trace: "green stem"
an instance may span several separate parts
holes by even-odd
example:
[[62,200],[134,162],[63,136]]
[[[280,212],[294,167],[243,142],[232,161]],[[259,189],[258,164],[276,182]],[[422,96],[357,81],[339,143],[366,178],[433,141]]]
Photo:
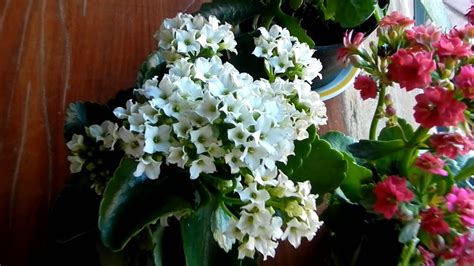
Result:
[[382,83],[381,82],[380,89],[379,97],[378,101],[374,114],[370,127],[369,135],[369,139],[371,140],[375,140],[376,138],[376,132],[379,119],[380,115],[380,109],[383,107],[386,90],[386,86]]
[[247,203],[242,202],[240,199],[228,197],[223,195],[219,195],[221,196],[218,196],[220,200],[221,200],[227,204],[232,205],[244,205]]
[[409,266],[410,264],[410,260],[414,252],[415,252],[416,246],[418,244],[419,240],[417,239],[412,239],[409,243],[408,245],[405,245],[402,251],[401,258],[401,260],[398,265],[401,266]]
[[422,143],[425,139],[428,133],[429,129],[419,126],[413,135],[410,139],[406,144],[407,150],[404,155],[402,159],[401,172],[402,175],[406,176],[408,172],[408,170],[411,164],[414,154],[417,150],[420,143]]

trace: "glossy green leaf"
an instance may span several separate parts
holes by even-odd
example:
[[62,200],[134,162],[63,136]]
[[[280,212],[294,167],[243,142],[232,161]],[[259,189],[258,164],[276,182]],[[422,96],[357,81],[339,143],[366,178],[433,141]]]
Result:
[[340,151],[349,153],[348,146],[356,142],[357,141],[353,138],[349,136],[347,136],[343,133],[338,131],[330,131],[320,137],[330,143],[333,148],[336,149]]
[[403,119],[399,118],[397,118],[398,124],[397,126],[389,127],[384,127],[380,132],[379,137],[378,135],[378,140],[385,140],[385,141],[398,139],[402,139],[406,141],[410,139],[413,136],[414,132],[413,127]]
[[327,141],[331,144],[331,147],[341,152],[343,155],[347,163],[347,167],[346,176],[342,182],[340,187],[345,196],[352,202],[358,202],[361,196],[361,185],[370,182],[372,176],[372,172],[368,169],[358,164],[349,152],[348,146],[356,142],[355,139],[342,133],[337,131],[332,131],[334,132],[329,132],[322,136],[321,138]]
[[454,179],[456,182],[460,182],[466,180],[470,178],[474,175],[474,157],[470,157],[460,168],[460,170],[454,178]]
[[[236,258],[237,258],[236,254],[230,253],[225,253],[224,250],[219,247],[213,237],[212,228],[212,224],[216,225],[212,218],[216,213],[218,203],[216,201],[209,193],[201,193],[201,198],[203,199],[203,203],[194,213],[181,221],[180,224],[186,263],[187,266],[200,266],[223,265],[231,266],[240,263]],[[223,226],[225,222],[222,220],[218,222]]]
[[352,28],[357,26],[361,24],[370,17],[373,13],[375,9],[374,0],[326,0],[326,12],[333,15],[335,22],[339,23],[343,28]]
[[[347,169],[347,163],[343,155],[343,154],[332,148],[330,144],[327,141],[317,138],[311,143],[311,151],[308,157],[302,160],[302,165],[297,168],[292,168],[293,172],[290,173],[282,169],[292,180],[301,182],[309,180],[312,186],[312,193],[322,194],[333,191],[340,186],[342,181],[344,180]],[[291,156],[288,160],[288,165],[297,165],[302,159],[297,156]]]
[[219,20],[228,22],[232,24],[238,24],[241,22],[251,18],[265,11],[265,7],[260,1],[246,0],[215,0],[210,3],[206,3],[202,4],[201,8],[195,13],[199,13],[202,15],[207,17],[211,15],[216,16]]
[[289,0],[289,6],[294,10],[298,10],[296,9],[300,8],[303,3],[303,0]]
[[353,158],[347,153],[343,152],[344,158],[346,159],[348,167],[347,169],[346,176],[340,186],[341,189],[346,197],[353,202],[358,202],[361,198],[361,193],[362,185],[370,182],[372,178],[372,171],[362,166],[357,164]]
[[64,126],[64,133],[67,140],[71,139],[73,134],[84,134],[84,127],[89,126],[93,124],[100,124],[106,120],[114,120],[115,118],[111,110],[105,106],[96,103],[86,102],[72,102],[68,107],[66,113],[66,118]]
[[279,5],[272,5],[273,9],[274,7],[273,14],[275,15],[275,19],[277,22],[277,24],[288,29],[291,34],[292,35],[298,38],[299,41],[302,42],[307,43],[309,47],[314,47],[315,44],[313,40],[307,34],[305,30],[301,27],[300,22],[298,19],[292,16],[285,14],[279,7]]
[[[393,127],[384,127],[381,131],[377,139],[381,141],[402,140],[407,141],[414,135],[414,131],[411,125],[407,123],[404,119],[398,118],[398,125]],[[393,174],[400,174],[401,163],[405,151],[403,148],[402,150],[395,152],[381,158],[374,160],[374,164],[378,174],[380,175]]]
[[178,172],[172,173],[168,170],[162,168],[162,172],[160,176],[157,180],[151,180],[144,176],[138,177],[133,176],[136,166],[136,162],[130,159],[123,159],[120,165],[106,187],[100,207],[99,218],[99,228],[101,232],[101,238],[105,246],[113,250],[122,250],[128,241],[142,230],[142,229],[162,216],[176,212],[191,212],[191,206],[189,195],[192,195],[192,191],[187,185],[187,177],[180,176]]
[[366,140],[361,140],[357,143],[352,144],[349,146],[349,150],[354,156],[365,159],[370,160],[376,160],[394,153],[401,150],[405,147],[405,142],[399,138],[395,140],[386,141]]

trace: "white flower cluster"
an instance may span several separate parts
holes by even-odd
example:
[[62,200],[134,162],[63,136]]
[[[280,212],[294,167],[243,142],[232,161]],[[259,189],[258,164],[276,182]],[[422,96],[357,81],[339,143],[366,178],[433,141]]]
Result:
[[[280,172],[277,178],[264,181],[250,178],[237,186],[236,191],[239,195],[241,200],[246,203],[241,209],[239,218],[231,217],[230,219],[229,226],[220,232],[214,232],[214,237],[218,243],[224,250],[229,251],[237,239],[240,243],[238,247],[238,258],[248,257],[252,258],[256,250],[262,254],[265,261],[268,256],[274,257],[276,248],[278,245],[278,240],[288,240],[294,247],[298,247],[303,237],[311,240],[314,236],[322,224],[316,212],[316,196],[310,193],[310,186],[309,182],[303,182],[295,185],[287,176]],[[283,219],[275,214],[275,207],[283,212],[285,221],[285,229],[282,231]]]
[[188,14],[180,13],[174,18],[164,20],[159,31],[155,34],[155,38],[158,42],[158,48],[162,56],[168,63],[173,62],[182,57],[195,57],[200,56],[209,57],[215,55],[219,55],[219,52],[226,50],[236,53],[236,43],[233,32],[231,30],[231,25],[227,23],[221,25],[218,19],[212,16],[207,19],[199,14],[195,16]]
[[312,57],[314,50],[309,47],[306,43],[299,43],[297,39],[291,35],[287,29],[283,29],[277,25],[273,25],[268,32],[263,26],[259,30],[261,34],[258,38],[255,38],[255,44],[256,48],[253,52],[254,56],[265,58],[266,67],[268,72],[273,75],[284,74],[287,78],[294,79],[296,77],[310,82],[317,77],[321,77],[320,71],[322,70],[322,65],[319,59]]
[[[160,53],[167,60],[169,71],[159,81],[157,77],[145,81],[142,87],[136,91],[141,101],[128,100],[125,107],[115,108],[114,115],[121,120],[121,127],[108,121],[101,125],[93,125],[86,130],[88,136],[109,149],[119,146],[126,156],[133,158],[138,162],[134,176],[146,175],[150,179],[159,178],[162,164],[170,164],[188,170],[191,180],[216,174],[236,177],[238,185],[233,192],[240,197],[238,218],[232,217],[231,226],[224,232],[215,231],[213,235],[222,248],[228,251],[235,242],[239,241],[239,258],[253,257],[255,250],[266,256],[274,256],[278,239],[288,239],[296,248],[302,237],[312,238],[321,224],[316,213],[315,195],[310,194],[309,182],[295,184],[277,169],[276,162],[286,163],[289,155],[294,154],[294,140],[302,140],[308,137],[307,127],[326,124],[326,109],[318,94],[312,91],[309,84],[302,79],[286,80],[276,76],[271,82],[265,79],[255,80],[248,74],[239,72],[232,64],[222,62],[218,55],[221,50],[235,50],[235,40],[228,24],[220,25],[218,20],[212,16],[207,20],[200,16],[179,14],[176,18],[165,20],[158,36]],[[261,40],[272,38],[285,49],[277,48],[279,52],[287,51],[293,65],[302,70],[303,78],[309,78],[307,68],[313,66],[315,61],[306,57],[310,51],[281,28],[272,27],[270,33],[260,30],[264,36]],[[276,209],[284,214],[277,214]]]
[[221,161],[228,165],[232,174],[239,173],[242,167],[248,169],[257,178],[261,178],[269,171],[276,171],[276,161],[286,162],[287,157],[293,153],[294,141],[307,138],[307,128],[313,124],[318,125],[325,123],[325,109],[317,93],[311,91],[308,84],[300,80],[291,82],[278,78],[273,84],[264,79],[255,81],[250,75],[238,72],[230,63],[223,64],[218,56],[209,59],[198,57],[193,64],[183,58],[170,65],[169,72],[159,81],[155,79],[147,80],[141,89],[136,90],[148,101],[140,103],[129,100],[125,108],[118,107],[113,113],[120,119],[124,120],[123,126],[119,129],[117,134],[125,153],[139,161],[135,176],[144,174],[153,179],[158,178],[162,161],[165,157],[167,162],[189,170],[191,179],[197,179],[201,173],[211,174],[216,172],[216,162]]

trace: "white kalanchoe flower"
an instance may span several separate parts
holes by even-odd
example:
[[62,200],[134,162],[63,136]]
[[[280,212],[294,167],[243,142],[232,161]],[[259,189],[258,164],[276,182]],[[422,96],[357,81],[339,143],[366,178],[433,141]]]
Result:
[[166,125],[162,125],[157,127],[147,125],[144,136],[145,138],[145,145],[143,149],[146,153],[152,154],[158,152],[168,153],[170,146],[170,142],[171,126]]
[[71,150],[72,152],[76,152],[85,148],[84,141],[84,137],[83,135],[73,134],[72,138],[68,143],[67,141],[66,145],[70,151]]
[[308,226],[305,224],[300,222],[297,218],[293,218],[293,219],[289,221],[286,225],[287,226],[282,236],[283,241],[284,240],[288,239],[291,245],[292,245],[296,248],[297,247],[301,244],[301,240],[304,235],[305,237],[307,230],[308,232]]
[[93,138],[97,142],[102,141],[104,146],[105,147],[111,150],[114,150],[114,146],[116,142],[118,139],[118,125],[115,123],[105,120],[100,126],[98,125],[91,125],[90,127],[86,128],[86,131],[91,138]]
[[199,155],[198,159],[194,161],[191,163],[190,172],[190,179],[194,179],[198,178],[201,173],[209,173],[207,174],[213,173],[216,171],[216,167],[214,162],[210,157],[203,155]]
[[74,174],[75,173],[80,173],[85,162],[85,160],[79,156],[77,155],[74,156],[68,156],[67,158],[70,163],[70,172]]
[[138,135],[133,133],[125,128],[126,127],[121,127],[118,132],[118,135],[121,141],[122,145],[122,149],[126,154],[131,156],[135,158],[140,158],[143,154],[144,140],[142,135]]
[[190,138],[194,145],[195,145],[197,153],[200,154],[204,153],[207,149],[212,143],[217,143],[217,138],[214,136],[212,128],[210,125],[208,125],[192,131],[190,131]]
[[241,159],[242,153],[240,150],[240,149],[235,148],[229,153],[228,153],[224,156],[226,164],[230,167],[231,173],[234,174],[240,172],[240,168],[243,167],[244,167],[244,163]]
[[[157,61],[165,60],[168,72],[148,80],[134,92],[138,99],[127,101],[126,106],[115,108],[114,113],[121,123],[116,124],[109,121],[88,127],[86,136],[74,135],[67,145],[71,151],[70,162],[71,172],[80,172],[85,161],[77,155],[84,149],[84,137],[88,137],[110,149],[121,149],[126,157],[134,159],[137,165],[133,174],[138,178],[145,176],[150,179],[159,178],[162,164],[178,167],[189,174],[191,180],[202,179],[202,184],[218,183],[214,189],[223,195],[220,207],[228,214],[228,227],[213,229],[213,237],[226,252],[236,244],[239,258],[253,257],[256,251],[265,258],[274,256],[279,240],[288,239],[292,245],[298,246],[303,238],[312,239],[321,225],[316,210],[316,195],[311,194],[309,182],[295,183],[277,168],[278,162],[286,163],[290,155],[294,154],[295,141],[309,138],[308,128],[326,123],[326,108],[316,92],[312,91],[308,82],[320,75],[321,66],[319,60],[312,57],[314,51],[291,35],[288,30],[275,25],[268,30],[260,27],[261,36],[255,39],[254,55],[264,58],[270,78],[255,80],[251,75],[239,71],[229,62],[223,63],[219,56],[225,51],[236,52],[236,42],[230,25],[221,23],[214,17],[194,16],[180,13],[174,18],[165,20],[155,37],[158,42]],[[165,222],[170,215],[176,217],[182,214],[173,213],[164,217],[160,222]],[[234,200],[240,203],[233,205]]]
[[208,93],[206,93],[196,109],[196,113],[203,117],[207,118],[210,123],[213,123],[220,116],[219,105],[221,101],[218,99],[213,97]]
[[183,168],[184,168],[189,159],[189,157],[184,148],[184,146],[180,147],[170,147],[169,154],[167,158],[167,162],[171,164],[176,164],[178,167]]
[[270,69],[266,69],[271,73],[286,75],[286,76],[291,79],[299,78],[311,83],[313,79],[317,77],[321,78],[322,63],[318,59],[312,57],[315,51],[316,50],[310,48],[306,43],[301,43],[295,38],[291,36],[288,30],[282,28],[277,25],[273,25],[268,32],[265,28],[259,28],[261,35],[257,38],[255,38],[255,45],[256,47],[253,52],[254,56],[265,58],[265,66]]
[[154,160],[152,156],[151,155],[147,155],[142,157],[138,160],[138,164],[133,174],[136,178],[144,174],[150,179],[156,179],[159,177],[161,170],[161,166],[162,162]]
[[138,111],[138,104],[134,103],[131,99],[126,102],[126,108],[121,107],[117,107],[113,112],[116,117],[120,119],[126,119],[133,113],[139,112]]

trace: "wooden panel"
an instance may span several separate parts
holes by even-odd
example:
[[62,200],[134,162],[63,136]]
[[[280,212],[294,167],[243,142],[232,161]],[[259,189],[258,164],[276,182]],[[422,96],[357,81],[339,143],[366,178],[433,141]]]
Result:
[[134,84],[138,67],[155,45],[152,36],[164,18],[174,16],[178,11],[194,11],[202,1],[189,0],[26,0],[0,0],[0,160],[2,175],[0,181],[0,265],[26,265],[33,248],[41,245],[48,207],[68,176],[64,142],[62,132],[65,108],[69,102],[79,100],[104,102],[118,91]]
[[[134,84],[138,67],[155,45],[152,36],[164,17],[174,16],[177,12],[194,11],[202,1],[195,0],[1,0],[0,6],[0,166],[2,173],[0,182],[0,265],[27,265],[33,250],[42,245],[48,208],[68,177],[67,163],[63,135],[63,123],[66,107],[69,102],[80,100],[104,102],[118,91]],[[330,128],[343,129],[343,119],[339,119],[340,123],[332,120]],[[332,107],[342,104],[336,99],[330,103],[330,109],[336,112],[342,108]]]

